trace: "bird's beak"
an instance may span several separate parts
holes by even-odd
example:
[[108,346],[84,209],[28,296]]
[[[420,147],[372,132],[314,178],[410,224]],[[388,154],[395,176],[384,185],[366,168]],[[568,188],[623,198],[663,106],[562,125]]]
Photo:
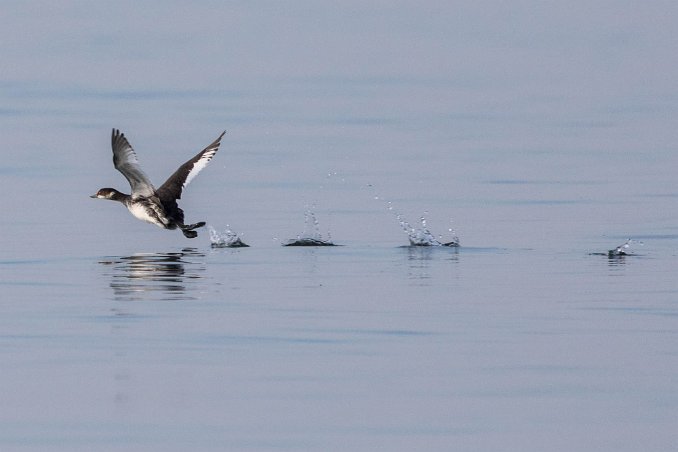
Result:
[[95,195],[91,195],[90,198],[97,198],[97,197],[96,193]]

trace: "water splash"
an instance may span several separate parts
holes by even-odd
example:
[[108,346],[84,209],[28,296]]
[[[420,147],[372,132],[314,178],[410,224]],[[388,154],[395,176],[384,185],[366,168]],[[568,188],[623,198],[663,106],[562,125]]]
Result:
[[618,246],[614,249],[608,251],[608,257],[613,257],[626,256],[632,254],[630,251],[631,246],[635,244],[639,245],[643,245],[643,242],[635,240],[629,238],[626,242]]
[[331,240],[329,232],[328,233],[328,240],[324,240],[320,231],[319,223],[315,214],[311,208],[307,208],[305,212],[304,227],[302,234],[298,235],[296,239],[291,239],[282,246],[336,246]]
[[441,246],[456,247],[460,246],[460,241],[453,228],[449,228],[448,231],[452,233],[451,241],[443,242],[442,235],[437,238],[429,231],[425,214],[420,217],[421,227],[417,228],[413,227],[405,218],[401,213],[395,211],[391,202],[388,202],[388,210],[394,214],[400,226],[407,235],[411,246]]
[[214,248],[226,248],[249,247],[249,245],[245,244],[241,239],[237,233],[230,229],[228,225],[226,230],[222,232],[219,232],[210,225],[208,225],[208,229],[210,237],[211,245]]

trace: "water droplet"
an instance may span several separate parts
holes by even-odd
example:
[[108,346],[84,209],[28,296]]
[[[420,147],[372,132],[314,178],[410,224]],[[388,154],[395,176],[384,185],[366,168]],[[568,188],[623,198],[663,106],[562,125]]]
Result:
[[219,248],[224,247],[248,247],[242,241],[238,234],[231,230],[228,224],[226,230],[220,233],[216,229],[211,226],[208,226],[208,231],[210,236],[211,246]]

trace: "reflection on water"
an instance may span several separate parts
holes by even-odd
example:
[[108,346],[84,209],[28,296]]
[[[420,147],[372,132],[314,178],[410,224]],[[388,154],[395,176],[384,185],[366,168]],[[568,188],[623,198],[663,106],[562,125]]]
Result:
[[[202,279],[206,270],[205,255],[193,248],[187,248],[177,252],[147,253],[137,253],[129,256],[111,257],[101,260],[104,275],[113,290],[113,300],[132,302],[145,301],[192,300],[198,297],[191,295],[198,290],[198,281]],[[131,348],[123,345],[116,348],[111,358],[113,372],[111,377],[114,390],[112,403],[120,410],[128,410],[130,401],[136,390],[134,381],[136,376],[134,372],[135,367],[129,365]],[[143,320],[144,316],[134,312],[128,308],[139,304],[129,305],[114,303],[110,310],[112,316],[105,321],[116,320],[111,323],[111,332],[118,344],[136,343],[140,328],[134,326],[139,319]]]
[[607,256],[608,261],[608,265],[612,271],[618,269],[626,264],[626,257],[628,257],[624,254],[614,255],[612,255],[611,254]]
[[111,278],[110,286],[113,290],[115,299],[123,301],[158,300],[185,300],[196,299],[189,294],[194,290],[192,282],[201,278],[206,267],[204,260],[205,255],[192,248],[187,248],[179,252],[157,253],[138,253],[130,256],[116,257],[100,261],[108,269],[105,274]]
[[459,248],[455,247],[449,248],[440,248],[428,246],[419,246],[414,245],[401,248],[407,250],[407,257],[408,279],[417,283],[415,285],[428,285],[432,283],[429,280],[433,279],[432,271],[441,267],[435,264],[435,261],[445,261],[458,262],[459,256]]

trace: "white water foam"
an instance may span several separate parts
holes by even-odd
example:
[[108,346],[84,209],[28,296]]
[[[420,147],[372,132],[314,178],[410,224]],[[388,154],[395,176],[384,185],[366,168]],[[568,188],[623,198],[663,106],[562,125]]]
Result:
[[414,228],[404,217],[402,214],[394,210],[391,202],[388,202],[388,208],[395,216],[399,224],[408,237],[409,242],[411,246],[445,246],[456,247],[460,246],[460,241],[453,228],[449,228],[448,230],[452,235],[451,240],[444,242],[442,236],[436,237],[428,230],[427,221],[424,215],[420,216],[421,228]]
[[632,245],[643,245],[643,242],[629,238],[626,242],[618,246],[614,249],[608,251],[608,256],[612,257],[615,256],[625,256],[630,254],[630,249]]
[[218,231],[210,225],[208,225],[208,229],[210,237],[211,245],[214,248],[244,247],[249,247],[241,239],[237,233],[230,229],[228,225],[225,231],[221,232]]

